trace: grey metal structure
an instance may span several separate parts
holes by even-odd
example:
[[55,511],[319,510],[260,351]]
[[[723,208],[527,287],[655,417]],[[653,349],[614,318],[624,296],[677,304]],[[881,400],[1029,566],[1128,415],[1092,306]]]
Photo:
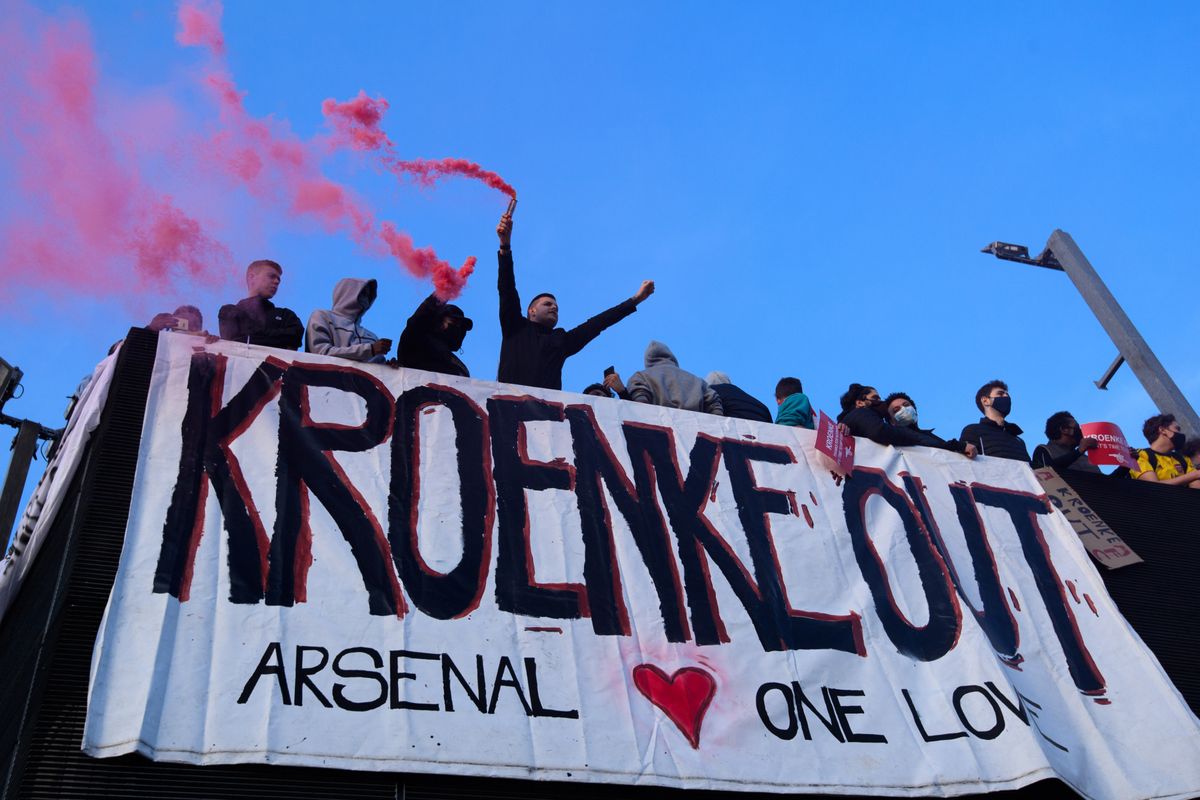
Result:
[[12,444],[13,453],[0,496],[0,533],[4,537],[0,548],[5,547],[12,532],[31,462],[35,456],[41,427],[38,423],[27,420],[21,420],[18,425],[18,432]]
[[1161,413],[1173,414],[1189,438],[1200,435],[1200,418],[1139,333],[1071,236],[1057,228],[1050,236],[1045,249],[1037,259],[1030,258],[1028,249],[1022,246],[996,242],[983,249],[999,258],[1066,272],[1117,348],[1119,355],[1096,385],[1103,390],[1122,364],[1127,362]]

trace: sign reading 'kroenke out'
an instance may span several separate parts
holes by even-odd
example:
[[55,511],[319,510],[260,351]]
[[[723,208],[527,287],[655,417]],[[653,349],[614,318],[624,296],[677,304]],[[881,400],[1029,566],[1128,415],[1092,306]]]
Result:
[[94,655],[84,749],[97,757],[138,751],[152,758],[201,764],[266,763],[785,792],[956,794],[1014,787],[1055,775],[1096,798],[1189,796],[1200,790],[1200,725],[1112,604],[1077,538],[1023,463],[916,448],[897,450],[859,441],[852,473],[840,486],[817,461],[814,432],[581,396],[269,351],[225,342],[194,350],[194,339],[164,334],[156,362],[123,556]]

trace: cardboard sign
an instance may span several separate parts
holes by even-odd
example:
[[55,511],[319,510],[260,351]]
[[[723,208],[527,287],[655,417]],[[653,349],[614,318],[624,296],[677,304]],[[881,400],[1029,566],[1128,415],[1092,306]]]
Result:
[[1089,508],[1082,499],[1053,468],[1034,468],[1035,475],[1046,491],[1048,497],[1057,510],[1062,513],[1078,535],[1091,556],[1099,563],[1110,569],[1141,563],[1142,559]]
[[830,468],[839,475],[846,476],[852,472],[854,464],[855,440],[853,436],[844,435],[836,422],[823,411],[820,411],[817,432],[816,450],[824,455],[832,462]]
[[1116,424],[1107,422],[1093,422],[1081,424],[1080,429],[1083,436],[1095,438],[1099,446],[1088,451],[1087,455],[1090,462],[1096,465],[1118,465],[1132,468],[1136,467],[1136,462],[1130,453],[1130,447],[1122,431]]
[[83,750],[96,758],[130,753],[195,764],[255,763],[795,794],[938,796],[1004,791],[1056,776],[1091,799],[1194,797],[1200,793],[1200,724],[1112,601],[1081,542],[1024,463],[858,441],[851,475],[838,483],[818,461],[816,431],[218,341],[197,351],[179,335],[159,338],[121,561],[94,649]]

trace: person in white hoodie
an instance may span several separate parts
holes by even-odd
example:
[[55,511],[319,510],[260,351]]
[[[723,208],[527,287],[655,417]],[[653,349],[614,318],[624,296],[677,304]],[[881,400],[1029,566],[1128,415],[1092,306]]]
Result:
[[377,282],[373,279],[344,278],[336,284],[333,294],[333,308],[329,310],[318,310],[311,313],[305,333],[305,352],[341,357],[362,362],[383,363],[392,343],[391,339],[381,338],[361,325],[361,319],[377,297]]
[[644,358],[645,368],[631,376],[628,385],[628,397],[633,401],[719,415],[724,413],[720,397],[704,380],[680,368],[677,359],[666,344],[652,340],[646,349]]

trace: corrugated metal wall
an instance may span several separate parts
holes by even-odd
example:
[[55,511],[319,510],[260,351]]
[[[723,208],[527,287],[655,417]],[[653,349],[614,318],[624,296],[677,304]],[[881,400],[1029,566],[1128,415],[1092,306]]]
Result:
[[[561,783],[259,766],[201,767],[154,762],[135,756],[92,760],[80,752],[92,647],[118,564],[126,523],[146,397],[157,340],[154,335],[135,328],[124,342],[110,399],[73,493],[82,502],[62,510],[21,592],[0,629],[0,799],[121,798],[183,800],[214,798],[341,800],[352,798],[477,798],[525,800],[611,800],[615,798],[684,798],[684,791],[583,783]],[[1200,561],[1188,543],[1197,526],[1180,527],[1200,514],[1200,492],[1180,492],[1162,502],[1173,510],[1151,521],[1120,513],[1120,495],[1131,487],[1081,482],[1076,488],[1149,563],[1106,576],[1116,599],[1196,709],[1200,696],[1194,635],[1200,622],[1200,606],[1189,587]],[[1058,781],[1044,781],[1019,792],[992,793],[986,797],[1056,798],[1077,796]],[[748,797],[733,793],[687,792],[688,797]],[[1164,487],[1144,486],[1132,490],[1164,492]],[[1164,526],[1179,532],[1168,539]]]

